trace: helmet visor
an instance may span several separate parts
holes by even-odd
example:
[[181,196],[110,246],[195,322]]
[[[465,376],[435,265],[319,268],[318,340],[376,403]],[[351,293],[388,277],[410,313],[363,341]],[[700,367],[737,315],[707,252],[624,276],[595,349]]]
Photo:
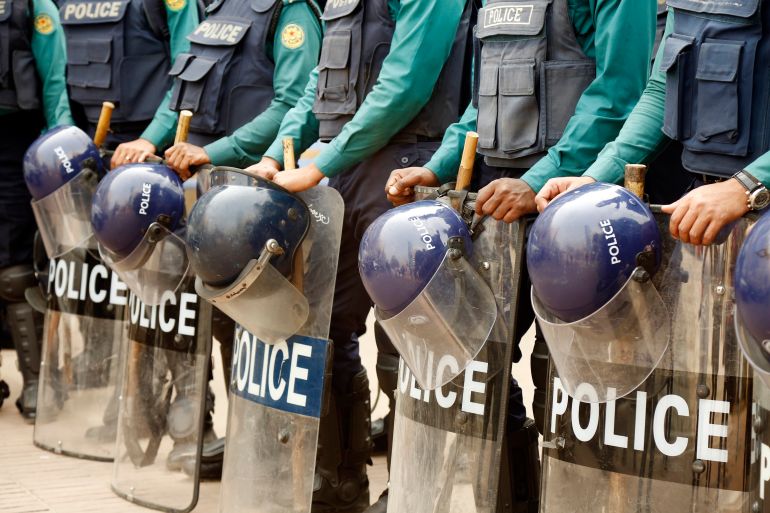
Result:
[[744,355],[753,368],[757,376],[763,381],[766,386],[770,387],[770,340],[759,340],[752,335],[746,328],[745,324],[742,320],[739,309],[736,309],[734,319],[736,335],[741,349]]
[[144,238],[130,254],[124,258],[118,257],[99,244],[99,251],[102,258],[119,276],[133,293],[147,305],[152,306],[160,304],[162,297],[166,292],[177,293],[188,273],[189,265],[184,240],[158,223],[153,223],[145,234]]
[[196,278],[196,291],[200,296],[214,305],[263,342],[273,344],[285,339],[297,333],[309,318],[309,306],[306,297],[270,263],[270,253],[264,250],[259,259],[252,259],[232,285],[225,287],[215,287],[205,284],[200,278]]
[[649,279],[639,282],[632,276],[615,296],[597,311],[589,316],[572,323],[564,323],[546,310],[533,289],[531,295],[533,308],[546,340],[560,379],[567,393],[573,398],[590,403],[602,403],[626,396],[640,386],[649,376],[661,360],[669,345],[671,332],[670,315],[659,293]]
[[92,199],[98,183],[98,177],[92,170],[84,169],[75,177],[54,192],[45,197],[30,203],[47,253],[50,258],[55,258],[74,248],[82,246],[92,233],[91,220],[91,211]]
[[465,258],[451,258],[448,251],[439,268],[418,297],[397,315],[385,319],[380,309],[375,309],[375,315],[422,389],[431,390],[441,387],[462,373],[483,347],[497,319],[497,305],[491,289]]

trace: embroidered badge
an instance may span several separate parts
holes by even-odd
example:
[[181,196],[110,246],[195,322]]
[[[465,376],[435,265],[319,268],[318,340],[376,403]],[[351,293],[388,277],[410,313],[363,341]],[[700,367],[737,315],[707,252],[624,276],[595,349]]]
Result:
[[54,30],[54,23],[52,18],[47,14],[40,14],[35,17],[34,22],[34,26],[36,31],[41,34],[46,35],[51,34]]
[[178,11],[182,9],[186,6],[186,0],[164,0],[167,7],[172,11]]
[[283,29],[281,37],[283,46],[289,49],[295,49],[299,48],[304,44],[305,38],[304,30],[298,24],[289,24]]

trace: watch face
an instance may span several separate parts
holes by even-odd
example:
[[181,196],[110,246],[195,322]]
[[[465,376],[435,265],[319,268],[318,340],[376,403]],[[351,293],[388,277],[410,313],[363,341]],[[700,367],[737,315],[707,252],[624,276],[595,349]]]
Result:
[[770,204],[770,193],[766,188],[761,188],[761,189],[751,194],[750,198],[751,208],[754,210],[762,210]]

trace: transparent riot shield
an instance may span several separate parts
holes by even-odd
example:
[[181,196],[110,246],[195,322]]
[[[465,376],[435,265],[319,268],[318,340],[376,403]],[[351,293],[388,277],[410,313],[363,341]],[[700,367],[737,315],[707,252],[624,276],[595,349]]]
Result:
[[[331,349],[328,337],[344,207],[342,199],[336,191],[327,187],[319,186],[300,194],[311,210],[313,220],[307,237],[301,248],[300,264],[303,270],[301,283],[296,283],[309,303],[308,319],[295,335],[268,345],[240,326],[236,333],[229,401],[228,428],[220,500],[220,511],[226,513],[308,513],[311,507],[314,481],[315,460],[326,370]],[[212,181],[217,179],[215,171],[212,175]]]
[[[496,322],[482,349],[456,379],[431,392],[418,387],[414,376],[402,360],[398,379],[390,476],[388,511],[402,513],[491,513],[496,511],[506,410],[510,383],[514,327],[523,256],[525,221],[508,224],[487,219],[474,245],[472,265],[492,290],[497,304]],[[446,356],[447,365],[457,365],[450,356]]]
[[[750,222],[744,219],[736,223],[723,243],[701,248],[671,239],[668,229],[669,216],[656,214],[664,243],[662,266],[652,280],[671,316],[671,344],[654,371],[635,391],[623,398],[600,404],[578,399],[597,394],[590,383],[574,383],[577,399],[571,398],[554,366],[547,404],[541,500],[541,510],[553,513],[588,511],[668,513],[672,511],[742,513],[753,511],[749,499],[749,470],[751,447],[751,408],[753,380],[746,360],[742,356],[733,327],[733,267]],[[629,374],[637,372],[629,364]]]
[[755,380],[754,393],[754,401],[752,405],[752,412],[751,463],[749,476],[749,481],[751,508],[751,513],[770,513],[770,488],[767,484],[770,480],[770,388],[759,381]]
[[[199,462],[203,443],[211,345],[211,306],[195,294],[193,276],[187,276],[178,290],[167,290],[156,305],[146,305],[133,292],[130,297],[128,319],[128,340],[122,361],[116,458],[113,466],[112,489],[119,496],[143,506],[170,512],[186,512],[194,509],[198,499],[198,474],[191,478],[181,471],[181,462],[192,456]],[[186,259],[178,261],[181,270],[187,268]]]
[[119,368],[117,364],[120,347],[125,336],[124,310],[128,299],[128,288],[100,259],[92,237],[85,244],[50,260],[47,286],[48,308],[45,317],[37,411],[33,441],[39,447],[67,455],[108,461],[113,458],[117,423],[117,405],[115,390]]

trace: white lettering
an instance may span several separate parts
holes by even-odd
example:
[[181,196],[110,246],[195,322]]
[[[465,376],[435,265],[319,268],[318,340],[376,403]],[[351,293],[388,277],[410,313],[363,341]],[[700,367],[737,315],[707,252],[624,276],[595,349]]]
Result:
[[697,445],[696,456],[699,459],[726,463],[728,454],[727,449],[719,449],[711,447],[709,443],[711,437],[727,438],[728,432],[728,426],[725,424],[715,424],[710,421],[712,414],[723,414],[725,422],[730,410],[730,405],[727,401],[705,400],[699,400]]
[[665,424],[666,414],[669,409],[674,409],[679,416],[689,416],[689,408],[686,402],[682,397],[675,395],[666,395],[659,401],[653,417],[653,437],[656,445],[663,454],[670,457],[682,455],[687,447],[688,442],[686,438],[678,436],[672,444],[666,439],[666,428]]

